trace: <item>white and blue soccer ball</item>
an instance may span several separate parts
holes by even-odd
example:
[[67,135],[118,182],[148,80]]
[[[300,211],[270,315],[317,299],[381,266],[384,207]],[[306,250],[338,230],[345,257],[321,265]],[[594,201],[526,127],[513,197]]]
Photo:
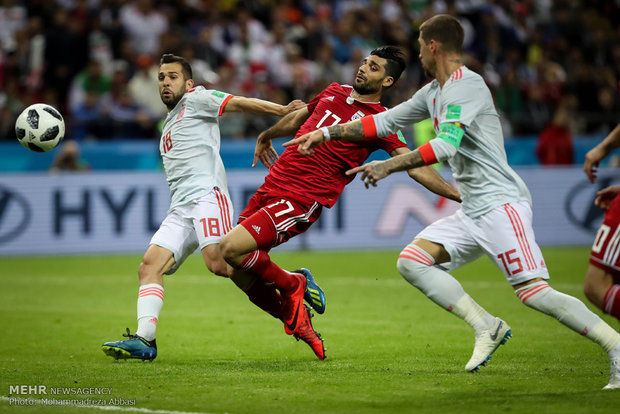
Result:
[[65,125],[64,120],[60,112],[53,107],[43,103],[37,103],[28,107],[18,116],[15,126],[16,135],[19,142],[27,149],[37,152],[46,152],[51,150],[60,144],[64,138],[65,130]]

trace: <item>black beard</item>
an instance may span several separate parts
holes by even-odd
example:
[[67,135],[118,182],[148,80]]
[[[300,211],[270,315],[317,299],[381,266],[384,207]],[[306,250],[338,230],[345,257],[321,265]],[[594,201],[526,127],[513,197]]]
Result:
[[180,101],[181,97],[177,97],[175,96],[173,101],[170,103],[168,103],[164,102],[164,103],[168,109],[170,111],[175,108],[179,101]]
[[358,94],[363,95],[369,95],[378,92],[378,90],[370,85],[368,84],[363,84],[359,85],[355,83],[354,82],[353,87],[353,88]]

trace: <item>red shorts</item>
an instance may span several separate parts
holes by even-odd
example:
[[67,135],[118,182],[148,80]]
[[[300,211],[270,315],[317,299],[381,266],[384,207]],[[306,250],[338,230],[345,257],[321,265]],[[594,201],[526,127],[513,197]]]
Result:
[[597,233],[591,250],[590,263],[595,266],[604,270],[612,275],[617,282],[620,278],[620,196],[616,196],[612,203],[606,212],[604,220]]
[[260,250],[268,250],[287,241],[291,238],[306,231],[320,216],[323,207],[317,202],[303,201],[292,196],[286,196],[272,193],[267,190],[259,189],[249,201],[247,206],[239,216],[238,223],[245,227],[255,239]]

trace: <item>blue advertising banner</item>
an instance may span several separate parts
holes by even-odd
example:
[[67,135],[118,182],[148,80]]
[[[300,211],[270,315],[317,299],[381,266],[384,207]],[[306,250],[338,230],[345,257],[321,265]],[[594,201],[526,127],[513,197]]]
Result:
[[[165,178],[161,172],[90,173],[73,174],[0,174],[0,256],[97,253],[139,253],[144,251],[168,209],[169,193]],[[368,189],[357,179],[352,182],[332,209],[325,209],[319,221],[305,234],[295,238],[277,249],[352,249],[399,248],[410,242],[417,233],[434,220],[453,213],[460,205],[430,193],[403,173],[393,175],[380,182],[378,187]],[[592,203],[597,189],[620,182],[618,170],[602,169],[596,184],[589,184],[580,167],[551,168],[532,167],[517,170],[532,191],[535,232],[540,245],[591,245],[604,213]],[[245,203],[263,181],[265,168],[247,170],[231,170],[228,175],[230,192],[236,215],[245,207]]]

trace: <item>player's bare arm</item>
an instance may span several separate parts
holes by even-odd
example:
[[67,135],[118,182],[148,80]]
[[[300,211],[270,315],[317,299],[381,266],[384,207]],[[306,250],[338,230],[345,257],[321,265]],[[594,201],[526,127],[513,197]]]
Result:
[[239,96],[233,96],[226,104],[224,108],[224,112],[238,112],[259,113],[270,114],[279,116],[283,116],[298,109],[305,107],[305,103],[299,100],[295,100],[291,102],[286,106],[256,98],[250,98]]
[[356,120],[342,124],[334,125],[322,128],[289,141],[282,145],[286,147],[299,144],[298,152],[304,155],[312,155],[315,149],[323,143],[329,140],[360,141],[364,139],[364,133],[362,124],[360,120]]
[[256,165],[258,160],[268,168],[277,160],[278,156],[277,152],[273,146],[271,140],[275,138],[294,135],[297,131],[310,115],[310,113],[304,104],[304,107],[288,114],[282,118],[275,124],[266,130],[260,133],[257,139],[252,167]]
[[[430,191],[436,194],[458,202],[461,202],[460,192],[441,177],[433,167],[429,166],[423,166],[425,167],[416,168],[407,170],[408,175],[413,179],[422,185]],[[400,148],[392,152],[391,156],[393,157],[401,154],[411,152],[405,148]]]
[[362,173],[361,178],[368,188],[368,184],[375,186],[378,181],[397,171],[403,171],[426,166],[425,162],[422,157],[419,151],[417,149],[397,156],[384,161],[374,161],[355,168],[351,169],[346,172],[347,175],[351,175],[361,171]]
[[602,142],[588,152],[585,157],[584,171],[592,183],[596,178],[598,163],[602,160],[613,150],[620,147],[620,123]]

